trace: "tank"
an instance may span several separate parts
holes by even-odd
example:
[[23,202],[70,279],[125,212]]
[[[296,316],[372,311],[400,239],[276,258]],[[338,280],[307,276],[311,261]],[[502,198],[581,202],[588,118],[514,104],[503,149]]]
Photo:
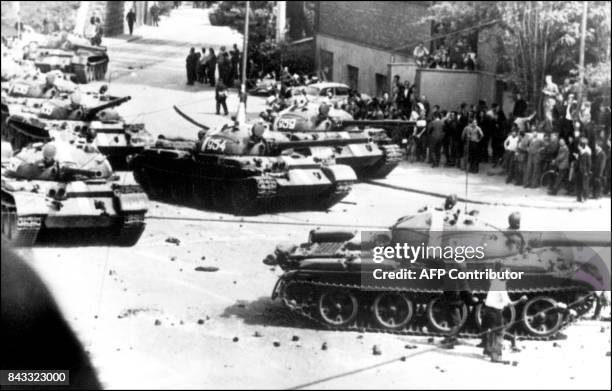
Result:
[[[412,125],[409,121],[389,120],[354,120],[350,114],[342,110],[333,108],[325,103],[302,102],[279,112],[274,121],[273,128],[277,131],[305,141],[310,140],[329,140],[331,145],[327,148],[333,152],[338,163],[351,166],[360,178],[384,178],[397,166],[402,159],[402,150],[398,145],[393,143],[384,128],[391,128]],[[333,143],[357,138],[369,138],[372,140],[362,143],[352,143],[345,145]],[[309,156],[314,156],[321,151],[320,147],[305,149],[298,151]]]
[[137,242],[145,227],[144,217],[148,207],[148,198],[139,185],[125,177],[121,178],[114,174],[106,158],[93,146],[83,143],[68,143],[56,141],[50,143],[35,143],[25,148],[2,164],[1,186],[2,194],[2,237],[12,246],[32,246],[43,232],[52,235],[60,231],[71,230],[76,235],[93,230],[95,237],[104,231],[111,236],[113,242],[120,245],[130,246]]
[[66,95],[72,93],[77,89],[77,85],[71,81],[69,75],[58,70],[54,70],[46,73],[42,73],[38,71],[21,76],[2,83],[2,89],[3,95],[14,97],[41,98],[51,98],[60,95]]
[[[10,142],[15,152],[32,142],[44,142],[56,138],[65,138],[71,135],[84,138],[98,148],[103,154],[107,156],[114,169],[119,170],[127,167],[129,157],[151,144],[153,140],[149,132],[145,129],[143,124],[127,124],[113,108],[130,100],[129,96],[119,98],[94,93],[91,97],[78,95],[78,100],[72,94],[70,99],[30,100],[17,110],[10,105],[5,106],[11,111],[19,113],[7,116],[4,124],[3,137]],[[90,98],[87,104],[85,98]]]
[[76,90],[76,84],[70,81],[64,73],[56,70],[45,74],[37,72],[2,83],[1,109],[3,133],[6,119],[9,115],[21,113],[23,107],[33,107],[42,105],[46,99],[53,98],[66,98]]
[[[354,171],[348,166],[336,164],[331,156],[325,158],[304,156],[294,151],[309,145],[329,145],[327,140],[309,142],[293,141],[278,133],[270,131],[263,122],[250,123],[234,122],[213,130],[198,124],[201,129],[198,140],[179,140],[159,139],[154,147],[147,148],[132,159],[131,164],[135,177],[152,198],[168,199],[172,202],[192,204],[242,215],[257,214],[274,207],[290,207],[326,209],[343,199],[349,192],[356,177]],[[197,123],[177,109],[181,115],[193,122]]]
[[27,58],[33,61],[36,67],[43,72],[47,72],[57,69],[74,75],[74,81],[81,84],[85,84],[91,81],[103,80],[106,73],[109,61],[106,47],[100,46],[92,46],[86,39],[63,33],[48,36],[46,40],[37,44],[33,43],[29,44],[26,50]]
[[[478,216],[440,208],[424,208],[415,214],[401,218],[387,230],[372,232],[312,230],[306,243],[295,246],[281,245],[263,261],[267,265],[279,265],[284,272],[273,289],[272,298],[281,300],[288,308],[326,328],[342,330],[366,330],[421,335],[443,335],[451,330],[444,299],[453,285],[463,287],[454,291],[462,297],[467,289],[477,300],[464,300],[460,336],[477,337],[481,332],[483,303],[490,284],[490,279],[452,280],[451,269],[469,272],[493,270],[501,264],[513,272],[523,272],[522,278],[508,279],[507,290],[513,301],[525,295],[527,299],[505,309],[503,313],[508,332],[521,338],[534,339],[552,339],[576,317],[585,314],[595,302],[594,290],[610,290],[610,232],[529,232],[511,229],[500,229],[482,220]],[[441,255],[430,254],[414,264],[394,257],[381,263],[372,255],[376,249],[405,243],[415,246],[473,244],[484,246],[483,257],[462,262],[444,262]],[[398,279],[380,279],[382,272],[398,273]],[[447,270],[448,277],[434,278],[436,270]],[[413,271],[415,278],[406,278],[403,270]],[[605,261],[596,254],[604,254]]]

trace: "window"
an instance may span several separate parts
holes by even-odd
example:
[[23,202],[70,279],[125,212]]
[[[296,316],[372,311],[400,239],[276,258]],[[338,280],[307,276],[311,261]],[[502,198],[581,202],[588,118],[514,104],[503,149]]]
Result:
[[345,87],[341,87],[341,86],[335,88],[336,94],[334,95],[339,96],[348,96],[349,94],[349,89]]
[[350,88],[355,89],[353,90],[358,91],[358,87],[359,69],[356,67],[349,65],[347,65],[348,84]]
[[381,96],[386,92],[388,92],[388,83],[387,76],[382,74],[376,73],[375,76],[376,90],[376,94],[377,96]]

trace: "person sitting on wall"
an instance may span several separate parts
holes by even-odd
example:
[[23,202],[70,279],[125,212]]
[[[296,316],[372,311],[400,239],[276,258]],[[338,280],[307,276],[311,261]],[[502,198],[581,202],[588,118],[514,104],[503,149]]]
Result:
[[417,66],[421,67],[425,67],[427,64],[427,59],[429,55],[429,52],[425,46],[424,42],[420,42],[413,52],[413,55],[417,63]]

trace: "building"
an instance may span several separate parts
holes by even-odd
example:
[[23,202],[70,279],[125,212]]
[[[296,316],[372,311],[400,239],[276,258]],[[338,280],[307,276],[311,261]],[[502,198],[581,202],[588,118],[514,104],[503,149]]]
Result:
[[[328,79],[346,83],[362,92],[374,94],[387,90],[389,84],[388,63],[400,62],[409,62],[412,49],[420,40],[428,40],[431,36],[431,24],[421,22],[421,18],[425,16],[430,2],[426,1],[387,1],[363,2],[320,1],[317,5],[315,21],[315,61],[320,72]],[[400,51],[395,49],[408,45],[409,46]]]
[[495,56],[490,44],[479,40],[477,32],[471,32],[471,45],[483,61],[479,63],[479,71],[470,71],[459,69],[439,69],[419,68],[412,55],[414,48],[422,41],[431,52],[440,38],[433,35],[431,22],[425,21],[431,1],[387,1],[365,2],[322,1],[316,2],[315,17],[315,64],[320,75],[327,80],[345,83],[363,93],[378,96],[391,90],[392,77],[398,75],[402,81],[407,80],[417,85],[420,94],[425,95],[430,102],[440,105],[442,109],[454,109],[460,103],[476,104],[481,98],[488,103],[501,102],[501,90],[495,74]]

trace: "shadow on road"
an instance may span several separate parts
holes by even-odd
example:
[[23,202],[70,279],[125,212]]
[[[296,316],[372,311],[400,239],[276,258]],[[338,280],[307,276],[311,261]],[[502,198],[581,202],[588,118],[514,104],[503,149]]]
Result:
[[302,328],[317,328],[314,323],[292,312],[280,302],[271,300],[269,297],[261,297],[256,300],[250,301],[240,300],[225,309],[221,316],[224,318],[236,317],[241,319],[249,325],[285,327]]

